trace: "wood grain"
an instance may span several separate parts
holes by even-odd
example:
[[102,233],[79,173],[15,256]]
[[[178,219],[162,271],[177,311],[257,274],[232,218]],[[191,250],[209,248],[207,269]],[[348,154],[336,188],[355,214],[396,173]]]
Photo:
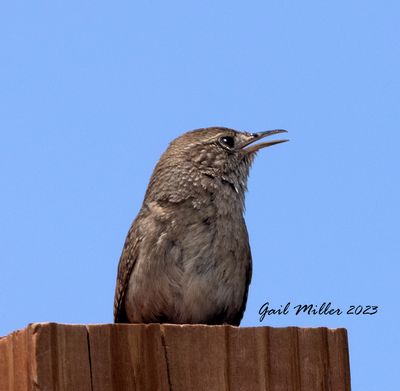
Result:
[[310,391],[350,391],[350,376],[347,334],[346,329],[308,328],[278,328],[264,327],[242,328],[227,326],[138,324],[132,325],[119,324],[87,325],[68,325],[52,323],[37,323],[0,339],[0,391],[24,391],[28,390],[43,391],[100,391],[169,390],[173,391],[208,390],[250,391],[254,390],[275,391],[299,390]]

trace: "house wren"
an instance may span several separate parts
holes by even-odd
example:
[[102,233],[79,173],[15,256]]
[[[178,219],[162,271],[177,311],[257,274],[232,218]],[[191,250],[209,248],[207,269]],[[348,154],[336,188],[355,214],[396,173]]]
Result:
[[244,199],[250,167],[258,150],[287,140],[277,140],[253,144],[267,136],[287,131],[281,129],[255,133],[241,132],[221,127],[199,129],[185,133],[173,141],[161,157],[154,170],[141,208],[128,233],[119,263],[114,304],[114,321],[118,323],[151,323],[155,322],[178,323],[224,324],[239,325],[245,309],[252,270],[252,263],[247,230],[244,219]]

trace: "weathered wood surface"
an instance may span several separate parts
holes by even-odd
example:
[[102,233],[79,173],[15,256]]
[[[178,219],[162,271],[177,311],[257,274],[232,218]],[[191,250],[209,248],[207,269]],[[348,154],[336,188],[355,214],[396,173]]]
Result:
[[350,376],[347,337],[346,329],[308,328],[274,328],[268,327],[240,328],[228,326],[178,325],[161,325],[157,324],[143,325],[69,325],[50,323],[37,323],[0,339],[0,391],[76,391],[191,390],[278,390],[313,391],[328,390],[333,391],[350,390]]

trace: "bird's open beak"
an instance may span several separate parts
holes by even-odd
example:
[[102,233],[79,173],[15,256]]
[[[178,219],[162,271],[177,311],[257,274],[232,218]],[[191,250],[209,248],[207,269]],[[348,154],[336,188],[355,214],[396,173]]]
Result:
[[[253,145],[250,145],[259,140],[264,138],[268,136],[280,133],[287,133],[287,131],[283,129],[277,129],[275,130],[271,130],[252,134],[253,137],[246,143],[242,146],[242,149],[248,154],[256,152],[262,148],[268,147],[277,144],[289,141],[288,139],[276,140],[274,140]],[[251,146],[247,147],[249,145]]]

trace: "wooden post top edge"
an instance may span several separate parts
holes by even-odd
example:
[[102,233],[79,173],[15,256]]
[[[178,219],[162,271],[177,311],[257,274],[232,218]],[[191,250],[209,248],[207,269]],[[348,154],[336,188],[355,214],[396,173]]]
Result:
[[111,327],[115,328],[136,327],[153,328],[158,326],[161,330],[167,328],[174,329],[191,329],[195,328],[202,329],[221,329],[242,330],[246,331],[251,330],[277,330],[281,331],[288,330],[295,330],[300,332],[309,331],[325,330],[329,333],[347,333],[347,329],[343,327],[336,328],[322,327],[307,327],[289,326],[283,327],[261,326],[243,326],[219,325],[193,324],[180,324],[158,323],[150,323],[146,324],[142,323],[133,324],[119,323],[118,324],[112,323],[104,323],[82,324],[50,322],[35,322],[33,323],[29,323],[25,328],[14,330],[9,334],[4,336],[0,336],[0,340],[22,331],[28,329],[34,334],[42,328],[55,327],[59,326],[64,327],[75,327],[79,328],[86,327]]

